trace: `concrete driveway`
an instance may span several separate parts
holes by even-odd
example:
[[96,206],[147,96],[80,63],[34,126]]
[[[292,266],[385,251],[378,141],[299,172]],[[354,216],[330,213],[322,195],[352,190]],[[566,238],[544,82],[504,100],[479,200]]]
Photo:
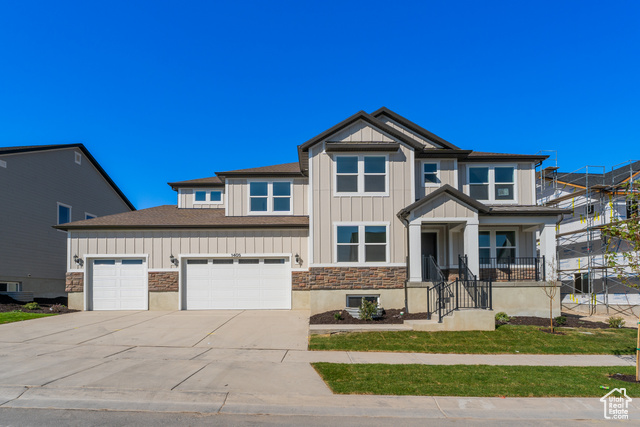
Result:
[[[134,393],[139,399],[141,393],[170,393],[170,400],[179,399],[176,392],[205,393],[207,403],[217,396],[222,399],[230,392],[287,395],[332,395],[329,390],[307,361],[282,363],[289,351],[305,352],[308,340],[308,311],[238,311],[112,312],[81,312],[8,324],[0,326],[0,362],[5,369],[0,370],[0,406],[15,393],[24,393],[12,405],[28,403],[30,397],[40,402],[59,398],[64,395],[76,399],[96,393],[101,395]],[[190,394],[188,399],[198,400]]]

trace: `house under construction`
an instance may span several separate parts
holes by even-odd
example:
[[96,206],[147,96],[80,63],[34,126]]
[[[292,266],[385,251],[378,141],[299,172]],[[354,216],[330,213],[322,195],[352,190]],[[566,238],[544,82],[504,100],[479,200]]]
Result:
[[[633,212],[638,208],[627,201],[624,186],[630,182],[640,182],[640,161],[628,161],[614,166],[608,170],[603,166],[586,166],[572,172],[560,172],[557,163],[557,155],[552,156],[537,170],[537,196],[539,205],[567,208],[573,209],[573,214],[565,214],[557,229],[557,263],[556,272],[561,283],[562,306],[590,313],[628,314],[640,312],[640,293],[637,287],[640,282],[629,269],[630,282],[624,284],[618,277],[615,271],[607,266],[605,259],[606,243],[602,238],[601,227],[614,220],[630,218]],[[622,242],[616,242],[615,250],[620,253],[629,250],[629,246]]]

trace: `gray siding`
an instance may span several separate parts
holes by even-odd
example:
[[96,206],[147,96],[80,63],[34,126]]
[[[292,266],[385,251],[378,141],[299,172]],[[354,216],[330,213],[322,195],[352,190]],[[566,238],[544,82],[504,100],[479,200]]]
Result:
[[[307,252],[308,246],[308,230],[245,230],[201,231],[174,230],[176,231],[113,231],[109,232],[79,231],[71,233],[70,244],[71,252],[82,257],[86,254],[123,255],[149,255],[149,269],[163,269],[174,268],[170,262],[170,255],[177,257],[181,254],[221,254],[230,255],[234,253],[246,254],[281,253],[294,255],[299,254],[303,263],[301,268],[306,268],[308,260]],[[68,265],[71,270],[76,265]]]
[[437,146],[426,139],[422,137],[408,129],[391,119],[385,116],[381,116],[379,120],[405,135],[422,144],[427,148],[442,148]]
[[432,219],[443,218],[473,218],[477,213],[457,200],[452,199],[448,194],[443,194],[415,209],[412,216],[415,218],[428,218]]
[[334,162],[332,156],[322,150],[322,144],[314,146],[310,154],[313,189],[313,249],[314,263],[328,264],[333,263],[333,250],[335,239],[333,228],[334,222],[389,222],[390,255],[389,263],[405,263],[406,230],[404,226],[396,216],[397,212],[414,201],[414,195],[411,188],[414,178],[411,174],[412,154],[411,149],[401,145],[399,152],[389,154],[389,195],[385,197],[373,196],[335,197],[333,187]]
[[[0,277],[7,276],[65,279],[66,233],[52,228],[57,222],[57,201],[71,206],[72,221],[85,220],[85,212],[100,216],[130,211],[128,207],[83,154],[81,165],[75,163],[75,153],[81,151],[74,148],[7,155],[0,155],[0,159],[7,162],[7,168],[0,168]],[[35,289],[23,289],[27,291],[38,291]]]
[[224,209],[226,202],[226,195],[224,191],[224,187],[216,187],[218,188],[203,189],[201,190],[205,190],[222,191],[222,203],[217,204],[207,203],[195,203],[194,201],[195,193],[194,195],[195,189],[181,189],[178,193],[178,208],[193,208]]
[[[229,195],[228,200],[229,207],[228,210],[228,216],[247,216],[249,213],[249,181],[267,181],[288,180],[277,178],[253,178],[249,179],[227,178]],[[293,215],[308,215],[308,178],[296,178],[290,180],[293,182],[292,193]]]

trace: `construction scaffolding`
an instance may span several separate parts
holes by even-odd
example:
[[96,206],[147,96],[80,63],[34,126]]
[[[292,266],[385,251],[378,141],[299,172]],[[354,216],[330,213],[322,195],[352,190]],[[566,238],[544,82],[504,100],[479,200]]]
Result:
[[[640,295],[637,288],[623,283],[607,264],[605,259],[606,243],[602,239],[601,227],[615,219],[626,219],[630,213],[622,187],[628,182],[636,180],[640,171],[640,162],[630,160],[612,167],[608,172],[604,166],[586,166],[569,173],[560,172],[557,163],[557,153],[553,151],[540,152],[551,156],[536,171],[536,186],[538,203],[542,205],[569,208],[574,214],[565,214],[556,231],[557,243],[556,273],[562,284],[561,292],[563,306],[593,314],[597,312],[611,314],[616,313],[629,314],[640,307]],[[623,251],[626,247],[618,245],[617,251]]]

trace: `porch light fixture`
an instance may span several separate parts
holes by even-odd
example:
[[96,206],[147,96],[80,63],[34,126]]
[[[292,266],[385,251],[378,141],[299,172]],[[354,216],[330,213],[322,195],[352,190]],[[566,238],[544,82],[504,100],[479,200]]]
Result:
[[299,265],[301,264],[300,259],[299,253],[298,255],[296,252],[295,257],[295,263]]
[[78,257],[78,256],[76,253],[73,257],[74,262],[81,267],[83,266],[84,262],[82,258]]
[[179,260],[176,258],[171,254],[170,257],[170,262],[177,267],[179,263]]

